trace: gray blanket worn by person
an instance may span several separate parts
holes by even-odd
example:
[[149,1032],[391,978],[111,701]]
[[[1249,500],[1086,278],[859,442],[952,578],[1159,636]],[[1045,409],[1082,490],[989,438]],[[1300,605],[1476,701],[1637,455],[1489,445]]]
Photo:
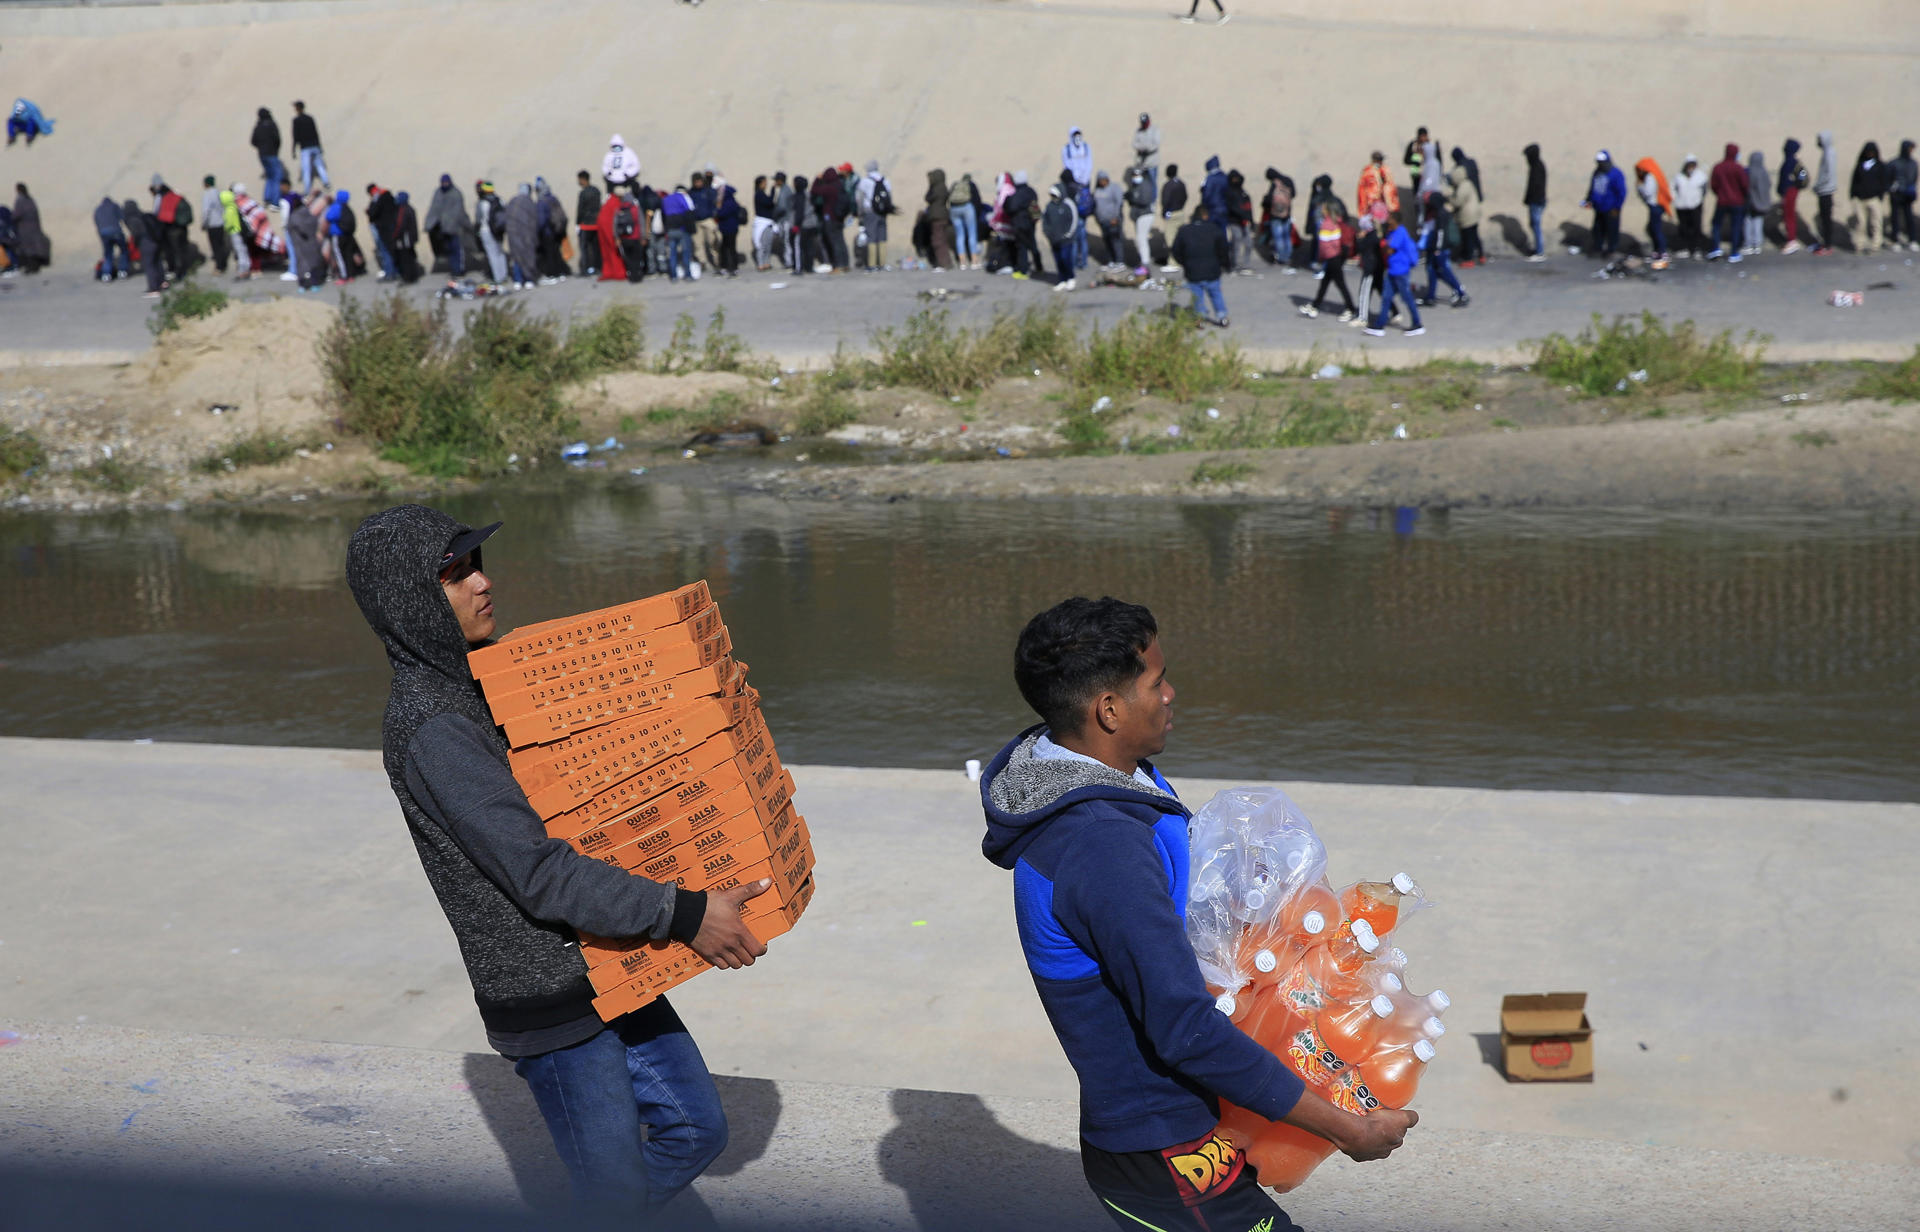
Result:
[[537,253],[539,229],[539,212],[531,184],[522,183],[505,207],[508,251],[509,258],[518,269],[520,282],[531,283],[538,275]]

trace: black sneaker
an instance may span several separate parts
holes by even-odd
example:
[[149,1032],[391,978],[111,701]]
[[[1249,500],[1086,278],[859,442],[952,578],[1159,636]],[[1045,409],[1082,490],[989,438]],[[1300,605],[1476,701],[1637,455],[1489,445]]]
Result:
[[1451,301],[1452,308],[1463,308],[1469,305],[1470,299],[1468,295],[1464,293],[1459,293],[1454,296]]

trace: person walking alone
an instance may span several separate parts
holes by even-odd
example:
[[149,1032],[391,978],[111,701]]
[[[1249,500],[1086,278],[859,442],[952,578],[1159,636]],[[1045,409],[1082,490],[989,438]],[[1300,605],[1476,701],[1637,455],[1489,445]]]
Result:
[[[1224,8],[1222,0],[1211,0],[1217,13],[1215,24],[1224,26],[1230,19],[1230,15]],[[1195,22],[1200,0],[1192,0],[1188,14],[1179,19],[1185,24],[1191,24]]]
[[331,190],[330,180],[316,123],[306,111],[304,102],[296,100],[292,105],[295,114],[291,128],[293,147],[303,176],[303,191],[311,191],[316,178],[324,189]]
[[1522,151],[1527,163],[1527,179],[1522,201],[1527,209],[1534,251],[1526,259],[1531,262],[1545,262],[1547,255],[1542,226],[1544,210],[1547,203],[1547,170],[1542,159],[1539,144],[1530,144]]

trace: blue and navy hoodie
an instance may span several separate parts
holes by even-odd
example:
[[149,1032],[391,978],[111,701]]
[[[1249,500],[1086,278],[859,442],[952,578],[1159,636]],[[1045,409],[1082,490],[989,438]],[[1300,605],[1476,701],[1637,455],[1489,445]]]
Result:
[[1036,725],[999,752],[981,778],[988,859],[1012,872],[1019,936],[1043,1007],[1081,1084],[1081,1137],[1094,1147],[1111,1152],[1158,1151],[1204,1137],[1217,1126],[1221,1097],[1273,1120],[1290,1111],[1304,1089],[1300,1079],[1215,1009],[1185,933],[1189,814],[1158,771],[1142,762],[1155,787],[1090,761],[1037,759],[1033,750],[1046,728]]

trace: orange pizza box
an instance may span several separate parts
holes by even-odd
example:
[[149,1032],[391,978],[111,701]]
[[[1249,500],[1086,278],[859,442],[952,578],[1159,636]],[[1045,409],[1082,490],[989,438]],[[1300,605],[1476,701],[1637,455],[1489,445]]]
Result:
[[554,741],[511,750],[508,758],[515,778],[530,795],[569,775],[581,766],[598,760],[605,752],[603,742],[629,732],[682,714],[690,708],[701,706],[719,706],[725,715],[725,727],[737,726],[759,713],[760,695],[750,684],[736,694],[694,699],[682,705],[669,706],[656,714],[645,714],[600,725]]
[[814,854],[809,841],[799,846],[786,861],[778,862],[772,859],[745,868],[706,887],[708,891],[730,889],[742,884],[751,884],[764,879],[773,882],[768,891],[748,901],[743,911],[743,917],[763,915],[790,901],[812,874],[814,867]]
[[815,889],[814,879],[810,875],[788,901],[763,911],[748,913],[744,912],[742,917],[751,932],[764,944],[770,944],[773,939],[791,930],[809,905]]
[[590,729],[574,745],[565,752],[542,763],[527,765],[525,774],[515,773],[531,805],[544,819],[578,805],[602,789],[640,772],[682,750],[691,748],[731,727],[728,708],[711,699],[699,699],[687,706],[674,708],[644,720]]
[[597,725],[646,713],[658,713],[675,703],[712,695],[738,693],[744,682],[745,666],[725,657],[712,665],[671,677],[644,680],[610,692],[554,705],[544,710],[509,718],[500,723],[511,746],[520,747],[554,740]]
[[[606,964],[588,973],[599,995],[592,1003],[604,1021],[611,1021],[646,1004],[672,988],[712,968],[681,942],[650,942],[638,947],[628,961],[639,973],[627,976],[617,964]],[[791,900],[774,909],[750,916],[743,914],[750,931],[765,945],[794,927],[813,897],[814,883],[809,877]]]
[[[770,738],[756,716],[750,716],[748,721],[712,737],[693,748],[674,755],[625,780],[601,790],[577,806],[545,820],[549,836],[566,839],[611,822],[629,810],[733,760],[752,790],[766,792],[769,777],[777,781],[782,774]],[[770,776],[765,773],[769,765],[776,771]]]
[[497,724],[506,724],[509,720],[575,702],[625,690],[647,681],[682,675],[715,664],[732,650],[730,638],[723,626],[720,633],[702,641],[688,643],[643,656],[625,656],[616,661],[548,679],[530,688],[507,690],[486,690],[487,703]]
[[658,854],[689,841],[745,811],[755,808],[767,830],[770,846],[781,840],[790,824],[791,778],[784,773],[770,791],[756,795],[750,790],[738,765],[731,761],[709,773],[689,780],[605,825],[582,833],[569,840],[576,850],[633,872]]
[[711,595],[704,580],[662,594],[616,606],[522,627],[504,639],[469,653],[469,666],[476,677],[491,676],[522,662],[597,642],[631,635],[685,621],[711,604]]
[[520,661],[497,664],[486,672],[474,671],[486,693],[531,688],[580,671],[595,670],[630,657],[643,657],[712,638],[724,629],[718,606],[710,604],[683,620],[657,628],[618,634]]
[[691,890],[702,890],[728,874],[770,860],[770,848],[756,811],[751,810],[729,819],[723,825],[712,828],[698,838],[662,853],[632,870],[635,875],[659,882],[676,882]]

